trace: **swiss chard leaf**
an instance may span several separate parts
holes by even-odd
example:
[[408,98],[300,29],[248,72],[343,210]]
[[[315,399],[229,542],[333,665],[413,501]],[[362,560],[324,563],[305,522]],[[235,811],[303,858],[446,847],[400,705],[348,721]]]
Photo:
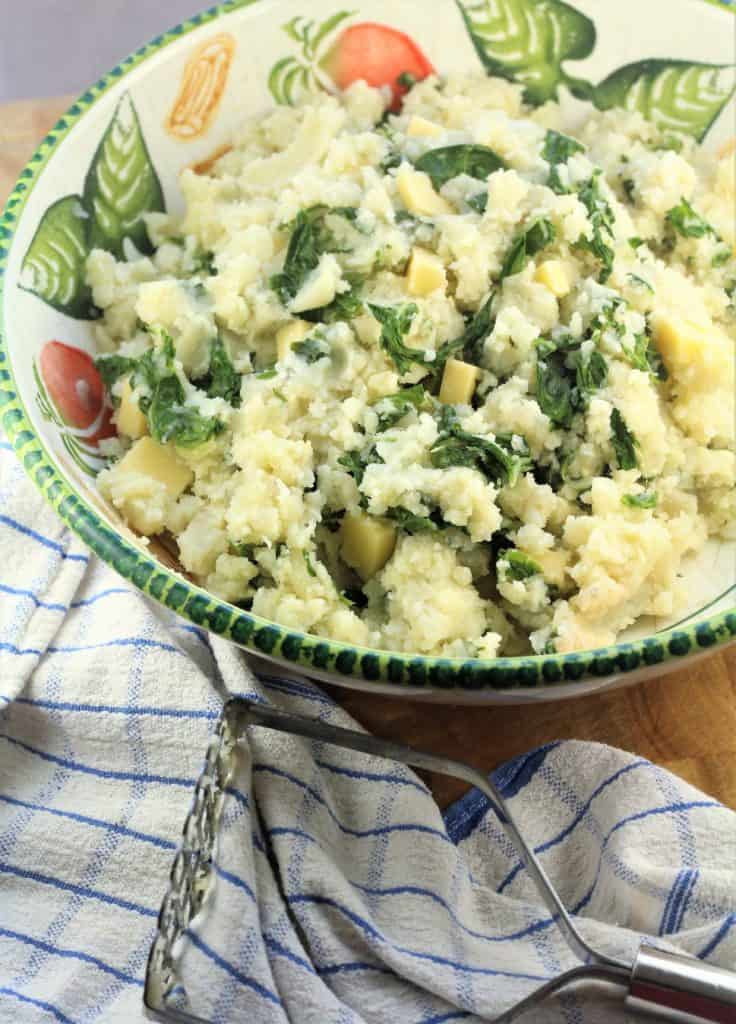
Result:
[[495,323],[493,308],[494,292],[490,296],[473,316],[462,335],[457,338],[442,344],[437,351],[435,364],[437,372],[440,372],[448,358],[461,351],[463,361],[478,365],[483,354],[484,342],[492,331]]
[[536,398],[542,412],[556,425],[566,428],[570,426],[578,405],[578,395],[574,379],[565,366],[565,357],[563,353],[554,352],[543,358],[538,355],[536,370]]
[[435,188],[438,189],[449,180],[461,174],[466,174],[473,178],[485,181],[491,173],[506,166],[505,162],[490,148],[479,144],[459,144],[428,150],[415,162],[415,167],[429,175]]
[[565,164],[572,155],[579,152],[584,152],[585,147],[575,139],[551,129],[547,131],[541,155],[551,165],[547,183],[549,187],[559,194],[571,191],[562,183],[559,172],[559,165]]
[[378,415],[377,432],[385,431],[394,425],[406,415],[412,409],[418,410],[426,400],[427,394],[420,382],[412,386],[404,388],[394,394],[385,396],[372,404]]
[[684,237],[699,238],[709,236],[720,241],[720,237],[714,228],[703,218],[699,215],[688,201],[683,196],[680,203],[667,212],[665,219],[675,232]]
[[102,378],[103,382],[108,393],[111,393],[113,387],[120,377],[126,376],[130,376],[137,364],[137,360],[127,357],[115,354],[116,355],[103,355],[96,358],[95,365]]
[[654,509],[657,505],[658,497],[656,492],[647,492],[645,491],[637,494],[627,494],[622,496],[621,501],[625,506],[640,509]]
[[380,346],[392,360],[400,374],[406,373],[413,364],[427,365],[424,352],[406,345],[403,339],[409,333],[414,317],[419,310],[415,303],[390,306],[385,306],[368,303],[369,310],[381,325]]
[[608,367],[605,359],[599,351],[595,350],[586,358],[579,354],[576,360],[576,385],[580,394],[589,394],[605,386],[608,378]]
[[500,279],[520,273],[526,266],[531,257],[542,250],[554,240],[556,232],[552,223],[547,218],[537,218],[516,235],[506,256],[500,275]]
[[613,239],[614,214],[610,205],[603,195],[600,186],[602,172],[598,168],[591,178],[578,192],[578,197],[587,210],[593,231],[591,240],[582,235],[576,244],[578,248],[591,252],[601,263],[599,281],[604,284],[610,276],[613,268],[614,251],[605,238]]
[[672,59],[648,59],[620,67],[595,87],[593,98],[594,105],[602,110],[617,107],[639,112],[663,130],[689,135],[701,140],[734,92],[734,72],[732,66],[699,63]]
[[523,552],[517,549],[508,549],[503,551],[497,563],[497,570],[501,579],[517,581],[524,580],[542,574],[542,570],[539,564]]
[[208,376],[204,382],[197,384],[206,391],[208,397],[220,397],[236,408],[240,406],[241,398],[240,390],[241,382],[241,375],[236,372],[222,339],[218,337],[212,343],[210,353],[210,363]]
[[297,355],[309,364],[315,363],[321,359],[328,357],[330,353],[330,347],[326,339],[317,334],[313,334],[300,341],[293,344],[291,350]]
[[640,446],[635,436],[629,429],[623,417],[618,409],[614,407],[610,416],[611,434],[611,441],[619,468],[623,470],[635,469],[638,465],[638,459],[636,449]]
[[514,451],[509,439],[498,437],[494,440],[471,434],[460,427],[452,407],[445,407],[442,414],[439,437],[429,452],[431,464],[437,468],[448,468],[452,466],[463,466],[477,470],[491,481],[505,485],[513,485],[532,464],[525,442],[523,451]]
[[84,204],[91,216],[89,231],[89,248],[102,248],[112,253],[119,259],[123,257],[123,240],[128,238],[140,252],[147,253],[153,251],[142,216],[148,212],[165,210],[163,193],[143,136],[137,114],[130,97],[126,92],[119,102],[114,115],[93,157],[84,184]]
[[458,5],[477,53],[487,73],[524,84],[525,100],[536,106],[556,97],[560,83],[566,83],[576,95],[589,96],[593,88],[587,83],[571,78],[562,68],[563,61],[588,57],[594,49],[596,36],[594,24],[590,19],[561,0],[477,0],[458,0]]
[[329,207],[319,204],[299,211],[291,225],[291,233],[282,271],[272,276],[270,280],[271,287],[278,295],[284,305],[288,305],[297,293],[309,274],[318,266],[321,256],[335,244],[332,232],[325,226],[324,219]]
[[184,388],[174,368],[174,348],[172,339],[165,332],[161,332],[163,343],[160,348],[148,350],[138,362],[133,375],[134,386],[142,385],[147,393],[139,401],[140,408],[146,415],[151,436],[161,443],[171,442],[180,447],[195,447],[222,432],[224,425],[217,417],[204,417],[196,408],[186,405]]
[[385,516],[396,522],[398,528],[410,533],[425,532],[429,531],[433,532],[446,527],[448,525],[442,520],[439,510],[435,510],[428,516],[420,516],[400,506],[387,509]]

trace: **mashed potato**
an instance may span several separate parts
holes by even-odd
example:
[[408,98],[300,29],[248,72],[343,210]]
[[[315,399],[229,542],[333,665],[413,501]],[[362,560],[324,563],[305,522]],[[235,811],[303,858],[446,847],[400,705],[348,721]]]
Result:
[[734,536],[734,176],[728,160],[707,160],[691,140],[661,136],[635,113],[595,113],[572,135],[555,104],[526,110],[517,86],[480,75],[454,75],[415,84],[398,115],[385,115],[383,94],[359,82],[339,97],[326,96],[249,121],[209,174],[182,173],[185,216],[148,215],[154,256],[90,254],[86,274],[103,317],[96,325],[102,373],[112,394],[125,453],[98,477],[102,493],[140,534],[171,533],[184,568],[212,593],[292,628],[359,644],[430,655],[473,656],[573,650],[610,643],[641,616],[673,616],[683,601],[680,561],[713,535]]

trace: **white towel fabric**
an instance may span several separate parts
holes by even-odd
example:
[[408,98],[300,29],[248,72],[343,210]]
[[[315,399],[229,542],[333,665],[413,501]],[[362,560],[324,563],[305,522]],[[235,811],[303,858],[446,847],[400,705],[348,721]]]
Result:
[[[4,441],[0,453],[0,1021],[138,1024],[142,1019],[142,981],[159,905],[206,744],[226,691],[253,694],[283,707],[345,725],[349,717],[305,680],[254,679],[241,652],[155,607],[89,554],[36,495]],[[188,939],[180,963],[189,1009],[211,1021],[434,1024],[485,1020],[574,962],[485,799],[473,792],[443,816],[418,778],[404,767],[256,728],[224,813],[213,902]],[[727,967],[736,965],[736,814],[646,761],[600,745],[566,742],[537,750],[506,765],[495,777],[588,940],[629,959],[645,934],[660,948],[677,948]],[[626,1019],[617,1001],[599,994],[578,993],[551,1002],[531,1020],[593,1024]]]

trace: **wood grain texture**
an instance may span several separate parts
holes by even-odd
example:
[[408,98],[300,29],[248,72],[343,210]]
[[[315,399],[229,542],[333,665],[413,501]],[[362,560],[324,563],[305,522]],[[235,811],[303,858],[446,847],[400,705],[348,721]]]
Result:
[[[643,756],[674,772],[736,810],[736,646],[669,674],[616,692],[566,701],[519,707],[474,708],[431,705],[327,687],[336,699],[370,731],[444,755],[464,759],[487,773],[505,760],[551,740],[570,738],[607,743]],[[0,198],[3,202],[22,167],[37,144],[70,102],[68,97],[0,105]],[[445,806],[463,792],[463,784],[442,776],[429,779],[440,806]]]

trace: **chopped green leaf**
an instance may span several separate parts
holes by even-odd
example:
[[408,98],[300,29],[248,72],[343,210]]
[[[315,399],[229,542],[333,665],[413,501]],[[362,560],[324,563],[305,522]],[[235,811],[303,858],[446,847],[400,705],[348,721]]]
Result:
[[576,244],[577,248],[591,252],[602,263],[598,281],[604,284],[608,279],[613,269],[614,253],[613,249],[604,239],[604,234],[613,239],[614,214],[610,204],[603,196],[600,185],[602,171],[597,169],[589,181],[582,186],[578,192],[578,197],[587,210],[593,231],[592,239],[582,235]]
[[621,500],[624,505],[628,507],[642,509],[654,509],[657,505],[658,497],[656,492],[649,492],[645,491],[637,494],[627,494],[622,496]]
[[629,430],[623,417],[618,409],[614,407],[612,411],[610,420],[611,430],[611,441],[619,468],[623,470],[635,469],[638,465],[636,450],[639,444],[634,434]]
[[518,581],[530,578],[542,574],[542,570],[538,563],[523,552],[517,549],[508,549],[503,551],[497,563],[497,569],[502,580],[509,580]]
[[622,180],[622,187],[627,200],[631,204],[635,204],[636,200],[636,185],[633,179],[628,178]]
[[559,194],[567,193],[571,190],[563,185],[559,173],[559,165],[566,163],[573,154],[586,150],[584,146],[573,138],[553,130],[547,130],[541,157],[551,165],[547,183],[552,190]]
[[393,361],[400,374],[406,373],[413,364],[427,364],[424,352],[406,345],[403,339],[409,333],[414,317],[418,311],[417,305],[413,303],[391,306],[385,306],[368,303],[369,310],[381,326],[379,345]]
[[467,199],[468,205],[476,212],[482,215],[485,213],[488,203],[488,192],[480,192]]
[[326,340],[318,334],[313,334],[300,341],[293,344],[290,350],[310,364],[315,363],[321,359],[326,358],[330,355],[330,347]]
[[628,244],[636,251],[640,247],[646,244],[645,240],[637,236],[633,236],[628,239]]
[[720,241],[720,237],[713,227],[698,214],[687,200],[683,197],[678,205],[668,211],[665,218],[669,225],[679,234],[684,237],[700,238],[708,236]]
[[651,284],[640,276],[634,273],[629,273],[627,276],[629,280],[638,285],[644,288],[653,294],[655,290]]
[[102,378],[103,382],[108,393],[111,393],[114,385],[120,377],[130,375],[137,365],[137,360],[132,358],[119,355],[101,355],[95,361],[95,365]]
[[492,311],[494,296],[492,291],[488,298],[480,308],[473,316],[462,335],[457,338],[442,344],[436,353],[435,368],[436,375],[440,372],[448,358],[461,351],[464,361],[477,365],[480,363],[485,341],[492,331],[495,323],[495,318]]
[[500,275],[500,279],[520,273],[526,266],[530,257],[542,250],[554,240],[556,232],[552,223],[547,218],[537,218],[516,235],[506,256]]
[[667,380],[668,373],[659,353],[652,343],[651,337],[647,333],[643,332],[636,335],[633,348],[623,347],[623,351],[631,365],[644,372],[648,372],[660,380]]
[[303,551],[303,555],[308,574],[312,577],[316,577],[317,574],[311,560],[310,555],[307,551]]
[[394,507],[387,509],[385,516],[396,522],[399,528],[409,533],[436,531],[447,525],[442,520],[437,509],[429,516],[419,516],[402,507]]
[[372,403],[378,415],[377,432],[385,431],[402,419],[411,409],[419,409],[427,398],[427,393],[420,382],[412,386],[404,388],[394,394],[386,396]]
[[443,407],[439,437],[429,452],[431,464],[437,468],[447,468],[453,466],[463,466],[474,469],[486,476],[490,481],[512,486],[531,465],[528,447],[524,441],[522,450],[514,451],[509,438],[498,437],[494,440],[469,433],[459,426],[455,412],[451,407]]
[[544,359],[538,355],[536,370],[536,398],[541,410],[556,426],[570,427],[577,405],[577,395],[573,379],[565,365],[565,356],[561,353],[552,353]]
[[415,162],[415,168],[430,175],[434,188],[438,189],[449,180],[462,174],[485,181],[490,174],[506,166],[505,162],[490,148],[479,144],[459,144],[451,146],[438,148],[427,151]]
[[212,343],[211,348],[209,372],[205,382],[198,382],[198,386],[202,387],[207,393],[209,397],[220,397],[236,408],[240,407],[241,397],[240,393],[241,377],[235,370],[223,341],[219,336]]
[[271,379],[277,376],[278,371],[275,364],[271,364],[255,374],[256,379],[262,380]]
[[191,268],[193,273],[205,276],[214,276],[217,272],[214,261],[214,253],[210,251],[199,248],[192,254],[191,261]]
[[360,294],[362,289],[363,279],[358,275],[346,275],[346,279],[350,285],[350,289],[337,294],[331,303],[326,306],[304,312],[300,315],[306,320],[312,322],[332,323],[340,321],[347,322],[362,314],[364,308],[364,304]]
[[287,305],[294,298],[307,277],[318,265],[321,256],[335,245],[334,237],[324,223],[324,218],[329,208],[318,204],[299,211],[291,226],[291,234],[282,272],[272,276],[270,280],[271,288],[277,293],[283,304]]
[[580,393],[591,393],[605,386],[608,378],[608,368],[605,358],[595,349],[586,360],[580,353],[576,360],[576,383]]
[[346,452],[338,458],[338,462],[353,478],[358,486],[361,485],[366,469],[369,465],[384,462],[377,452],[375,446],[370,446],[364,449],[356,449]]

